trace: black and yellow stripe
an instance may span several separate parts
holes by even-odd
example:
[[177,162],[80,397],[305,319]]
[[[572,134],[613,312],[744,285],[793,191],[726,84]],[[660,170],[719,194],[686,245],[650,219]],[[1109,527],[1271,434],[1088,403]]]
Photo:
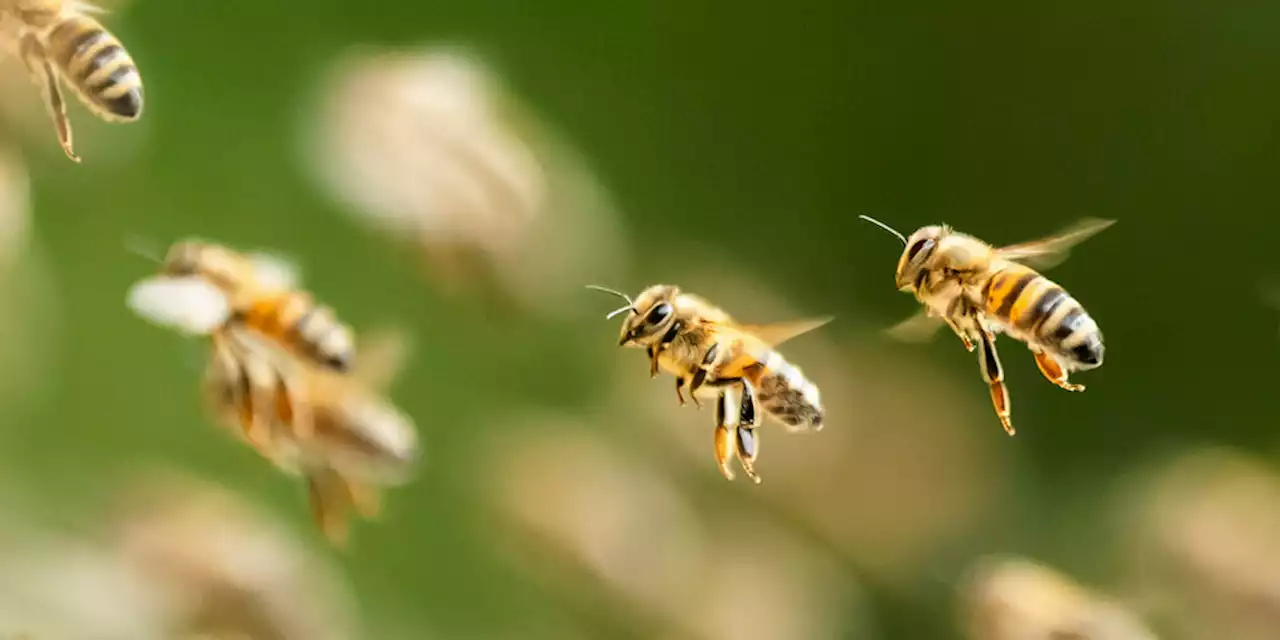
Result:
[[86,105],[100,117],[110,121],[133,121],[140,117],[143,106],[143,89],[140,75],[133,60],[118,39],[92,18],[80,15],[68,17],[48,31],[45,44],[50,57],[68,85],[72,87]]
[[1103,353],[1101,334],[1096,324],[1080,304],[1060,286],[1026,266],[1014,264],[996,273],[988,281],[983,290],[983,308],[986,315],[1002,324],[1012,336],[1043,348],[1081,368],[1091,368],[1101,364]]

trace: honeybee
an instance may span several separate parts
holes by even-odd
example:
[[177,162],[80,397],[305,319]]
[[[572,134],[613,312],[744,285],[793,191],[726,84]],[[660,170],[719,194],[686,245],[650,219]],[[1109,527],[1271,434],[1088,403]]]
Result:
[[0,0],[0,23],[7,23],[6,35],[12,35],[18,53],[40,91],[47,110],[53,120],[61,147],[72,161],[81,161],[73,149],[71,128],[59,82],[64,82],[95,115],[109,122],[133,122],[141,116],[143,105],[143,87],[140,73],[132,58],[118,39],[91,15],[102,11],[88,3],[74,0]]
[[[407,483],[419,458],[419,445],[414,423],[382,395],[400,368],[405,347],[401,334],[385,331],[362,345],[366,353],[360,367],[344,373],[313,365],[296,366],[296,355],[281,348],[280,344],[244,325],[232,324],[214,336],[213,353],[206,369],[202,390],[204,405],[218,423],[235,431],[247,421],[268,425],[286,435],[298,431],[293,423],[303,414],[312,422],[313,435],[305,439],[285,436],[272,439],[271,447],[261,450],[278,469],[305,478],[313,518],[329,540],[338,545],[346,543],[349,517],[352,511],[364,518],[375,518],[381,511],[380,488]],[[284,376],[295,378],[285,385]]]
[[1046,269],[1062,261],[1071,247],[1115,223],[1111,220],[1086,219],[1051,237],[998,248],[944,225],[925,226],[907,237],[869,216],[859,216],[895,235],[906,246],[897,266],[895,280],[899,290],[912,293],[925,309],[890,331],[901,339],[918,339],[932,334],[940,319],[957,334],[969,352],[981,346],[979,361],[998,417],[1009,436],[1016,432],[1011,420],[1009,397],[995,343],[995,335],[1002,332],[1028,345],[1042,374],[1051,382],[1067,391],[1083,391],[1085,386],[1068,382],[1069,373],[1101,367],[1104,355],[1103,336],[1097,324],[1078,301],[1031,266]]
[[[289,371],[310,365],[340,373],[351,370],[357,352],[352,328],[340,322],[331,308],[317,304],[309,293],[296,288],[298,279],[296,268],[286,260],[265,253],[244,254],[217,244],[197,241],[175,242],[162,261],[159,275],[137,283],[128,293],[128,305],[148,320],[189,333],[214,336],[216,342],[226,340],[221,334],[233,327],[254,332],[277,345],[292,356],[277,363]],[[256,421],[254,414],[245,414],[243,427],[252,442],[265,449],[270,425]],[[303,413],[289,423],[297,437],[306,438],[312,434],[312,420]],[[281,385],[289,385],[299,377],[289,375],[278,378]]]
[[761,481],[753,466],[758,456],[757,408],[785,425],[789,431],[821,430],[824,416],[818,388],[774,349],[781,343],[828,323],[830,316],[775,324],[753,325],[737,323],[727,313],[694,294],[683,293],[674,285],[654,285],[641,292],[634,300],[622,292],[593,285],[588,287],[623,298],[628,304],[606,315],[607,320],[625,312],[618,346],[646,349],[650,360],[650,375],[655,377],[660,369],[675,375],[677,399],[684,406],[684,389],[688,389],[692,402],[701,407],[696,394],[705,387],[714,389],[717,397],[714,442],[717,465],[728,480],[735,478],[728,460],[734,451],[744,471],[756,484]]

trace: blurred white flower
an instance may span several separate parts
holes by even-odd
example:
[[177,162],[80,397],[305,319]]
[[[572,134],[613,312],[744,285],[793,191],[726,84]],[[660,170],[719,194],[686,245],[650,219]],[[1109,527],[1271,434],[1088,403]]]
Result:
[[537,580],[553,582],[576,602],[605,601],[603,606],[663,637],[695,637],[709,640],[836,637],[849,618],[847,608],[851,593],[848,578],[823,553],[810,549],[785,528],[734,508],[712,505],[696,511],[692,500],[639,451],[624,453],[569,420],[559,420],[557,426],[518,429],[526,435],[508,436],[486,448],[480,457],[488,463],[481,472],[491,479],[486,499],[502,517],[526,531],[527,539],[518,544],[504,538],[514,561]]
[[1022,558],[1002,557],[983,559],[976,563],[962,588],[962,627],[971,640],[1157,640],[1155,636],[1139,618],[1118,602],[1092,592],[1049,568]]
[[480,277],[491,277],[508,296],[539,312],[560,313],[583,282],[617,273],[627,263],[617,215],[606,194],[581,158],[500,87],[498,79],[475,57],[451,48],[394,52],[352,52],[336,62],[328,74],[305,137],[305,159],[319,183],[355,217],[419,248],[426,259],[431,277],[449,287],[465,287]]
[[1120,527],[1125,533],[1124,551],[1131,588],[1175,627],[1185,631],[1185,637],[1216,637],[1248,640],[1274,638],[1280,626],[1280,472],[1264,462],[1230,450],[1210,449],[1177,456],[1137,479],[1116,503]]

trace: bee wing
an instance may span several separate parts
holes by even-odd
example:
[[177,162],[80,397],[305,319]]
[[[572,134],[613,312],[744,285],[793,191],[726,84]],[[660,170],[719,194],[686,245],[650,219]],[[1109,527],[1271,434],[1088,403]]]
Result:
[[351,374],[366,388],[377,390],[386,389],[402,370],[407,355],[411,349],[411,340],[407,332],[399,328],[384,327],[379,329],[367,331],[359,341],[357,361]]
[[904,342],[923,342],[932,338],[945,322],[940,318],[928,315],[927,310],[921,310],[886,330],[885,333],[892,338]]
[[1000,258],[1020,262],[1039,269],[1047,269],[1057,265],[1066,259],[1071,248],[1115,223],[1115,220],[1086,218],[1051,236],[1027,242],[1007,246],[996,249],[996,253]]
[[231,312],[229,302],[222,292],[204,279],[196,276],[174,278],[168,277],[154,277],[140,281],[130,288],[126,300],[127,306],[137,314],[150,322],[178,330],[185,333],[203,335],[210,333],[228,319]]
[[798,336],[818,328],[834,320],[833,316],[823,316],[792,321],[764,324],[737,324],[738,329],[750,334],[770,346],[777,346]]
[[301,270],[296,262],[279,254],[262,252],[248,253],[247,258],[253,266],[258,286],[268,291],[283,291],[296,288],[301,281]]

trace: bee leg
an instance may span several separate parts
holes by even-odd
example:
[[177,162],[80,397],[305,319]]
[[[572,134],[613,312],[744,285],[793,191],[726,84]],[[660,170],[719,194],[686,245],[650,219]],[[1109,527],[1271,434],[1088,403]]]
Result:
[[343,482],[331,469],[308,474],[306,479],[310,506],[313,518],[327,539],[336,546],[343,547],[347,542],[349,531],[347,519],[348,497],[345,487],[339,492],[334,485]]
[[1012,424],[1010,416],[1010,401],[1008,392],[1003,380],[1003,372],[994,341],[983,328],[981,338],[982,347],[980,360],[981,370],[984,378],[989,384],[991,396],[995,410],[1004,428],[1009,435],[1014,435],[1016,431]]
[[739,412],[739,423],[736,429],[737,441],[737,454],[745,472],[756,484],[760,483],[761,479],[754,469],[754,463],[758,455],[758,438],[754,431],[756,424],[755,391],[747,381],[743,380],[741,384],[742,388],[742,399]]
[[651,378],[656,377],[659,369],[659,363],[658,359],[659,353],[659,349],[654,346],[650,346],[647,351],[651,361],[650,374]]
[[724,389],[720,394],[717,403],[717,421],[714,438],[716,459],[722,474],[729,480],[734,480],[734,474],[728,462],[737,445],[736,441],[737,427],[740,421],[741,409],[741,392],[737,384]]
[[1049,381],[1063,389],[1070,391],[1084,391],[1084,385],[1071,383],[1068,380],[1068,374],[1055,357],[1045,351],[1033,350],[1034,357],[1041,372]]
[[[961,306],[966,304],[963,297],[957,297],[951,304],[948,309],[948,313],[942,316],[945,322],[961,340],[967,351],[974,352],[975,345],[969,335],[968,331],[961,327],[955,318],[963,314],[964,310]],[[931,309],[928,313],[933,313]]]
[[47,110],[54,123],[60,145],[69,159],[77,163],[82,160],[73,152],[72,133],[66,113],[66,105],[59,85],[57,75],[48,60],[46,52],[35,35],[28,34],[24,36],[20,45],[20,54],[34,82],[40,91]]
[[293,434],[300,439],[310,439],[314,434],[314,420],[309,399],[304,390],[286,382],[285,376],[280,375],[277,380],[282,393],[287,394],[291,400],[292,410],[292,422],[281,423],[291,425]]
[[707,373],[704,369],[699,368],[692,374],[689,386],[690,399],[699,410],[702,405],[696,396],[696,391],[701,388],[705,381]]
[[350,502],[361,516],[367,519],[377,518],[380,514],[382,507],[380,492],[375,487],[347,479],[346,483],[347,493]]

